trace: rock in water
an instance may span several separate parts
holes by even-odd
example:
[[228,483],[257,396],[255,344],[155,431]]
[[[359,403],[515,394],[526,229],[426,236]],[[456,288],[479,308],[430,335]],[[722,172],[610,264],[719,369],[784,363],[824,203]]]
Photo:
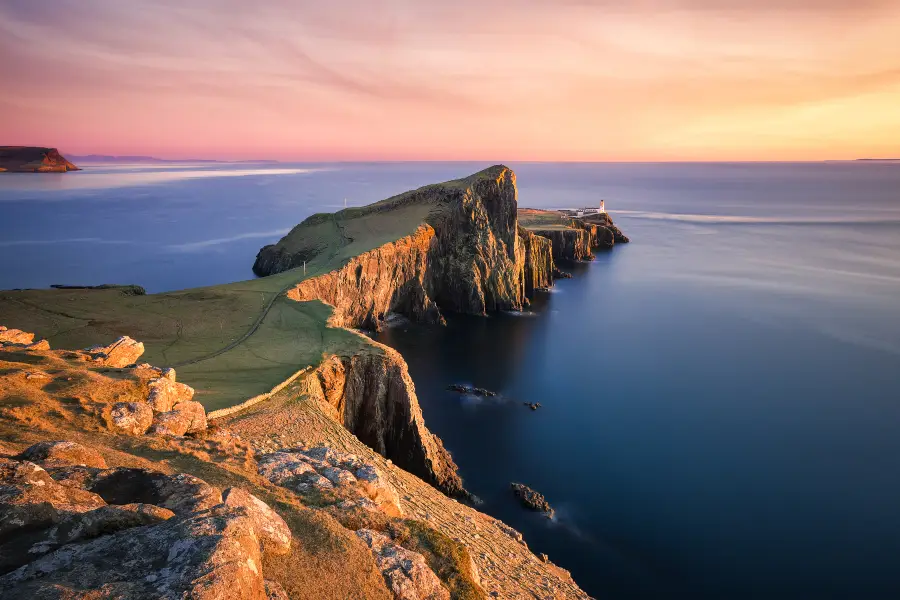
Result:
[[511,488],[516,496],[524,506],[533,510],[543,512],[549,517],[553,517],[554,511],[543,495],[523,484],[519,483],[511,483]]

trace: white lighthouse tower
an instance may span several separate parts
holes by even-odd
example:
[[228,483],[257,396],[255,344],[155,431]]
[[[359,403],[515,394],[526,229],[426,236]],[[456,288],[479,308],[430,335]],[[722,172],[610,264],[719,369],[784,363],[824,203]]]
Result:
[[606,212],[605,209],[605,201],[603,200],[600,201],[599,212],[600,214],[604,214]]

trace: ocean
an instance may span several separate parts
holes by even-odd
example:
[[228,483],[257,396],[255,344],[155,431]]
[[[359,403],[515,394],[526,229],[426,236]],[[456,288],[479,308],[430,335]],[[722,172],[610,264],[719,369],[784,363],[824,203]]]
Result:
[[[520,206],[547,208],[596,204],[603,198],[612,217],[632,242],[598,254],[596,261],[565,267],[575,275],[536,297],[528,311],[485,318],[450,316],[446,328],[401,323],[375,336],[400,351],[409,364],[427,424],[452,452],[468,488],[482,500],[480,508],[522,531],[531,548],[568,570],[584,589],[598,598],[900,598],[900,170],[900,163],[860,163],[516,164]],[[256,252],[312,213],[365,204],[420,185],[464,176],[489,165],[479,163],[285,164],[103,166],[68,175],[0,175],[0,289],[68,284],[135,283],[155,292],[248,279]],[[508,488],[516,480],[541,491],[558,512],[554,521],[520,508]],[[445,389],[455,382],[495,389],[501,397],[477,400]],[[541,409],[531,412],[522,402],[541,402]]]

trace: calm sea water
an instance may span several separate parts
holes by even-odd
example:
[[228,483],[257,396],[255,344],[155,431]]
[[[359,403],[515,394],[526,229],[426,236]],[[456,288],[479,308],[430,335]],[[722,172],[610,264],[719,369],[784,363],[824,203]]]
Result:
[[[587,592],[605,598],[900,598],[900,164],[516,164],[522,205],[544,207],[592,204],[604,197],[616,221],[634,241],[572,268],[576,276],[535,299],[530,313],[486,318],[451,317],[446,328],[400,325],[377,336],[407,358],[429,426],[450,448],[470,489],[484,501],[482,508],[522,531],[532,548],[569,570]],[[248,278],[255,253],[312,212],[371,202],[412,187],[467,174],[487,165],[422,163],[379,165],[229,165],[146,168],[100,168],[70,175],[0,175],[0,289],[54,284],[139,283],[154,292]],[[559,512],[555,522],[519,508],[508,490],[509,481],[521,481],[544,493]],[[503,398],[484,402],[445,391],[448,384],[460,381],[498,390]],[[544,405],[534,413],[521,404],[527,401]]]

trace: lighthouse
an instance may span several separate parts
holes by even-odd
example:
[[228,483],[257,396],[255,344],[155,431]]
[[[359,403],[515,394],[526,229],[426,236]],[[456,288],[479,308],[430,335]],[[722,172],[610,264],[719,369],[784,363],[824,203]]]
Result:
[[605,209],[605,201],[603,200],[600,201],[599,212],[600,214],[604,214],[606,212]]

